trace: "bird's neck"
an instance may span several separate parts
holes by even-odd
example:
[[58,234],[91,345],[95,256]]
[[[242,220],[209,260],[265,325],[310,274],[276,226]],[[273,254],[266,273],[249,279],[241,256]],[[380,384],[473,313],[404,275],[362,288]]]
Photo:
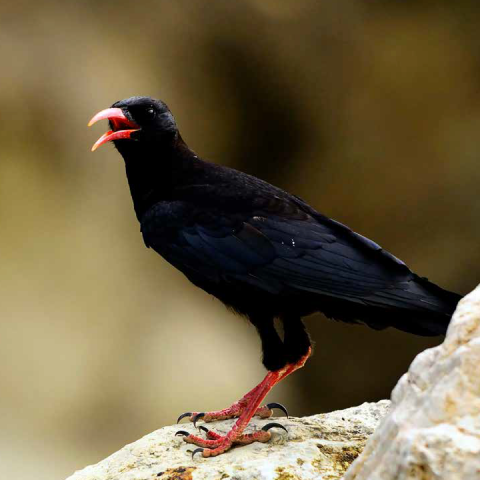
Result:
[[175,141],[164,145],[133,145],[130,151],[123,148],[118,148],[125,161],[127,177],[137,217],[141,222],[143,215],[151,206],[160,201],[172,199],[174,189],[183,183],[190,175],[197,157],[188,147],[179,135]]

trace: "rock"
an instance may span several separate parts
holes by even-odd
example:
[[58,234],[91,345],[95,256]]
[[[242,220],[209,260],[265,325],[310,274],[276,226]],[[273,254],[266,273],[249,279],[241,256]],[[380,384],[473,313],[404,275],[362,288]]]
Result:
[[460,302],[449,326],[444,344],[419,354],[407,373],[401,379],[392,393],[392,410],[369,441],[363,453],[354,463],[345,476],[345,480],[430,480],[467,480],[480,479],[480,286]]
[[[234,449],[218,457],[205,459],[199,456],[192,460],[190,452],[194,447],[183,442],[180,437],[175,437],[175,432],[179,430],[179,425],[164,427],[123,448],[99,463],[76,472],[68,480],[221,480],[227,479],[244,480],[254,480],[339,479],[363,449],[367,439],[373,432],[382,417],[387,413],[389,402],[385,400],[376,403],[365,403],[358,407],[304,418],[276,419],[289,430],[287,443],[286,433],[281,430],[272,429],[272,440],[266,444],[257,443]],[[226,433],[235,421],[228,420],[210,424],[217,432]],[[259,428],[272,420],[254,419],[249,428]],[[181,428],[194,432],[193,424],[182,424]]]

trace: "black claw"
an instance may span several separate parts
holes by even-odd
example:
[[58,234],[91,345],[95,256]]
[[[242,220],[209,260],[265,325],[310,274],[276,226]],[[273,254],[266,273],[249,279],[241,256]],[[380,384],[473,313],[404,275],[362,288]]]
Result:
[[289,415],[287,410],[286,407],[281,404],[274,402],[272,403],[267,404],[267,407],[270,409],[277,408],[283,411],[287,417],[288,419],[289,417]]
[[176,432],[175,436],[180,436],[178,435],[187,436],[191,435],[189,433],[189,432],[182,430],[180,430]]
[[204,432],[208,434],[209,430],[209,429],[203,426],[200,426],[199,429],[204,431]]
[[178,417],[177,422],[178,424],[183,418],[187,417],[190,417],[192,414],[192,412],[188,412],[184,413]]
[[204,412],[200,412],[193,417],[192,421],[194,425],[195,428],[196,426],[196,422],[201,418],[205,416],[205,414]]
[[278,423],[270,423],[261,428],[263,431],[267,431],[272,428],[280,428],[284,430],[288,433],[288,430],[282,425]]
[[192,460],[193,458],[196,453],[200,453],[204,451],[204,448],[199,448],[195,449],[192,453]]

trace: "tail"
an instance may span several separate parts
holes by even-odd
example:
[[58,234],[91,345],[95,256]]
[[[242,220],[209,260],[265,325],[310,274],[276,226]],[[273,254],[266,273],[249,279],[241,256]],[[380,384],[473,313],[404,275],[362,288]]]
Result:
[[409,278],[395,283],[388,288],[373,292],[369,295],[347,301],[326,296],[318,297],[320,305],[318,309],[330,318],[350,323],[361,323],[377,330],[393,327],[399,330],[421,336],[430,336],[445,335],[448,325],[458,303],[462,296],[443,289],[423,278],[409,272]]
[[[410,281],[397,284],[393,288],[376,293],[369,299],[369,303],[378,307],[389,308],[383,314],[375,315],[364,322],[375,328],[384,328],[388,326],[410,333],[422,336],[430,336],[445,335],[451,318],[462,296],[452,292],[445,290],[424,278],[414,275]],[[374,325],[371,323],[376,323],[376,316],[381,324]]]

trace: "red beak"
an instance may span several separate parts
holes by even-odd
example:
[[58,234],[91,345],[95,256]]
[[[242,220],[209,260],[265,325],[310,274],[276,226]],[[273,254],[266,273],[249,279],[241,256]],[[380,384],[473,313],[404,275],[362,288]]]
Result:
[[92,151],[94,151],[103,144],[110,141],[129,138],[133,132],[140,130],[138,125],[128,119],[120,108],[109,108],[99,112],[92,118],[88,124],[89,127],[100,120],[107,119],[113,124],[114,129],[107,132],[98,139],[92,147]]

